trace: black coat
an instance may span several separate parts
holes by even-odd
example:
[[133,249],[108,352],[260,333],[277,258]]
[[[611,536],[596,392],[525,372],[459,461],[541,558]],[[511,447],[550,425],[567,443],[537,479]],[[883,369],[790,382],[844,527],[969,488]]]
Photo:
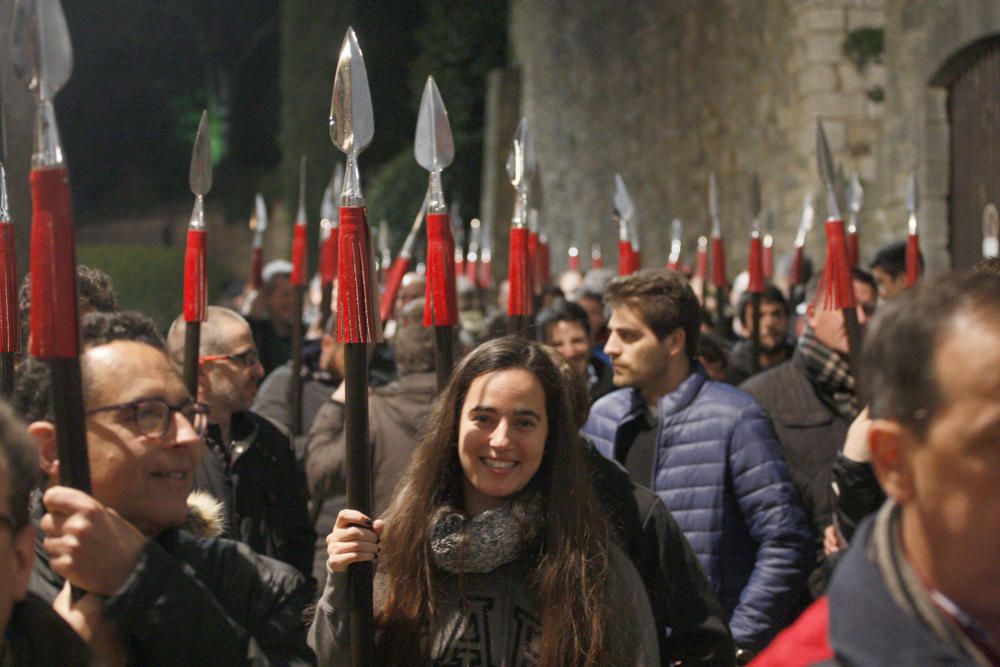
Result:
[[56,664],[62,667],[85,667],[96,664],[96,660],[85,643],[48,603],[30,592],[27,597],[13,606],[5,633],[6,647],[13,664],[18,667],[48,667]]
[[252,412],[240,412],[233,415],[231,425],[231,443],[227,446],[220,442],[221,436],[217,426],[210,426],[206,439],[207,450],[195,474],[195,489],[208,492],[225,505],[223,536],[245,543],[259,553],[291,564],[307,577],[311,577],[314,534],[308,515],[305,477],[295,458],[287,436],[272,422]]

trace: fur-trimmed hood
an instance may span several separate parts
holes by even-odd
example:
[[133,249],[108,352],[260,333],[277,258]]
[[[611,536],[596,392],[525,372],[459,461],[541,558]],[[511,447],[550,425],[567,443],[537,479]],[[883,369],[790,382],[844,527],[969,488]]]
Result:
[[220,537],[224,531],[224,507],[223,503],[207,492],[195,490],[190,493],[187,499],[188,511],[187,519],[180,528],[199,537],[208,538]]

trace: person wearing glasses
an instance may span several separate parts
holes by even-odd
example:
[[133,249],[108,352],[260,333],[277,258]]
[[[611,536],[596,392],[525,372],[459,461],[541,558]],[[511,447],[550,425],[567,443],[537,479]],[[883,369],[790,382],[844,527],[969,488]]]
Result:
[[209,407],[192,400],[162,347],[163,343],[152,322],[136,313],[94,313],[83,318],[81,362],[91,494],[59,485],[59,464],[47,366],[33,359],[27,360],[15,388],[15,404],[31,422],[27,429],[35,439],[47,486],[32,516],[39,534],[30,589],[52,604],[105,664],[221,664],[272,663],[308,665],[315,661],[305,642],[306,630],[300,618],[314,588],[291,566],[259,555],[245,545],[224,539],[198,536],[186,527],[195,471],[204,453],[203,438],[208,426]]
[[[277,424],[250,410],[260,382],[264,374],[249,325],[242,316],[226,308],[210,306],[202,326],[199,355],[198,400],[208,405],[207,453],[195,472],[195,488],[210,493],[224,504],[225,529],[223,536],[246,543],[257,552],[290,563],[307,577],[311,577],[315,535],[308,516],[305,476],[295,458],[287,432]],[[167,338],[168,352],[178,371],[183,365],[185,320],[180,316],[174,321]]]

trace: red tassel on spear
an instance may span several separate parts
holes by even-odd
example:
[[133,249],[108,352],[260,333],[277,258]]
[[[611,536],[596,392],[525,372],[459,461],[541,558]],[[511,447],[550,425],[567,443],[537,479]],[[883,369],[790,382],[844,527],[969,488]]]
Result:
[[[330,115],[330,136],[335,146],[347,156],[340,210],[337,325],[338,341],[345,343],[345,431],[347,446],[347,506],[372,517],[371,479],[371,458],[368,435],[368,390],[367,345],[383,339],[375,303],[375,290],[371,241],[357,160],[359,154],[372,140],[374,129],[370,94],[363,57],[352,28],[348,28],[340,53],[334,83]],[[351,612],[350,641],[351,662],[355,665],[373,664],[374,658],[373,568],[370,562],[352,563],[348,568],[349,603]]]
[[821,120],[817,114],[817,150],[819,169],[827,194],[828,219],[825,224],[827,243],[826,261],[815,303],[816,308],[828,310],[840,309],[843,313],[845,328],[847,333],[851,367],[854,378],[858,377],[858,357],[860,352],[861,334],[855,306],[851,270],[848,260],[846,236],[836,192],[832,159],[823,129]]
[[343,166],[338,162],[325,189],[321,205],[319,268],[321,284],[320,319],[320,328],[324,332],[331,313],[333,285],[337,276],[338,254],[339,215],[335,199],[339,196],[343,180]]
[[906,269],[906,286],[911,287],[915,285],[920,276],[920,249],[917,216],[918,202],[916,174],[912,173],[909,180],[906,198],[906,205],[909,213],[908,222],[908,233],[906,247],[905,265]]
[[802,282],[802,268],[806,238],[814,223],[814,210],[812,193],[804,195],[799,224],[794,241],[793,255],[788,278],[790,292]]
[[17,276],[17,265],[15,243],[15,230],[9,211],[5,165],[7,161],[6,136],[3,97],[3,78],[0,74],[0,395],[8,399],[13,393],[15,376],[14,371],[15,357],[20,348],[20,340],[18,319]]
[[90,481],[79,357],[78,303],[76,285],[76,268],[70,190],[53,104],[54,97],[67,81],[72,71],[72,49],[64,16],[59,2],[40,3],[36,0],[16,0],[12,25],[12,65],[19,80],[33,92],[36,104],[34,143],[30,179],[32,194],[31,268],[31,355],[47,361],[52,377],[52,394],[61,484],[90,492]]
[[774,273],[773,241],[773,233],[774,219],[773,212],[769,209],[766,215],[766,220],[763,238],[763,277],[765,282],[769,282],[773,279]]
[[534,175],[535,162],[533,144],[527,120],[523,117],[518,126],[511,152],[507,161],[508,174],[517,194],[509,238],[508,276],[509,286],[508,312],[512,333],[525,335],[534,313],[532,277],[529,265],[528,197],[531,179]]
[[206,231],[204,221],[204,197],[210,191],[212,182],[211,140],[207,118],[207,111],[203,111],[193,147],[189,176],[190,189],[195,196],[195,201],[189,224],[185,256],[184,295],[185,338],[183,376],[186,387],[193,398],[197,399],[201,323],[207,319]]
[[613,200],[619,223],[619,275],[629,275],[639,270],[640,266],[640,259],[638,243],[636,232],[635,207],[620,174],[615,174],[615,187]]
[[602,252],[600,243],[594,242],[591,246],[591,269],[600,269],[604,267]]
[[424,326],[434,326],[436,339],[435,359],[438,391],[442,391],[447,383],[453,362],[453,327],[459,323],[456,292],[456,265],[453,260],[461,255],[461,248],[457,249],[451,230],[451,221],[442,188],[441,173],[454,160],[454,145],[446,109],[433,77],[429,76],[423,92],[416,129],[414,151],[418,164],[430,173],[427,195],[427,275],[424,314]]
[[567,266],[570,271],[580,271],[579,249],[575,246],[571,246],[567,252]]

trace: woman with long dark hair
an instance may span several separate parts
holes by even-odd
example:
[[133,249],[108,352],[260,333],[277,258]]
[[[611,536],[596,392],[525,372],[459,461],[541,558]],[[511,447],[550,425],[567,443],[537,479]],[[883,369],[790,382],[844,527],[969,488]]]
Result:
[[347,565],[376,558],[377,665],[539,665],[550,667],[659,664],[655,632],[646,594],[637,573],[611,540],[580,451],[575,420],[561,374],[541,346],[514,336],[486,342],[462,360],[434,407],[427,431],[384,519],[373,522],[354,510],[342,510],[327,541],[330,573],[309,638],[322,664],[346,664],[348,652]]

